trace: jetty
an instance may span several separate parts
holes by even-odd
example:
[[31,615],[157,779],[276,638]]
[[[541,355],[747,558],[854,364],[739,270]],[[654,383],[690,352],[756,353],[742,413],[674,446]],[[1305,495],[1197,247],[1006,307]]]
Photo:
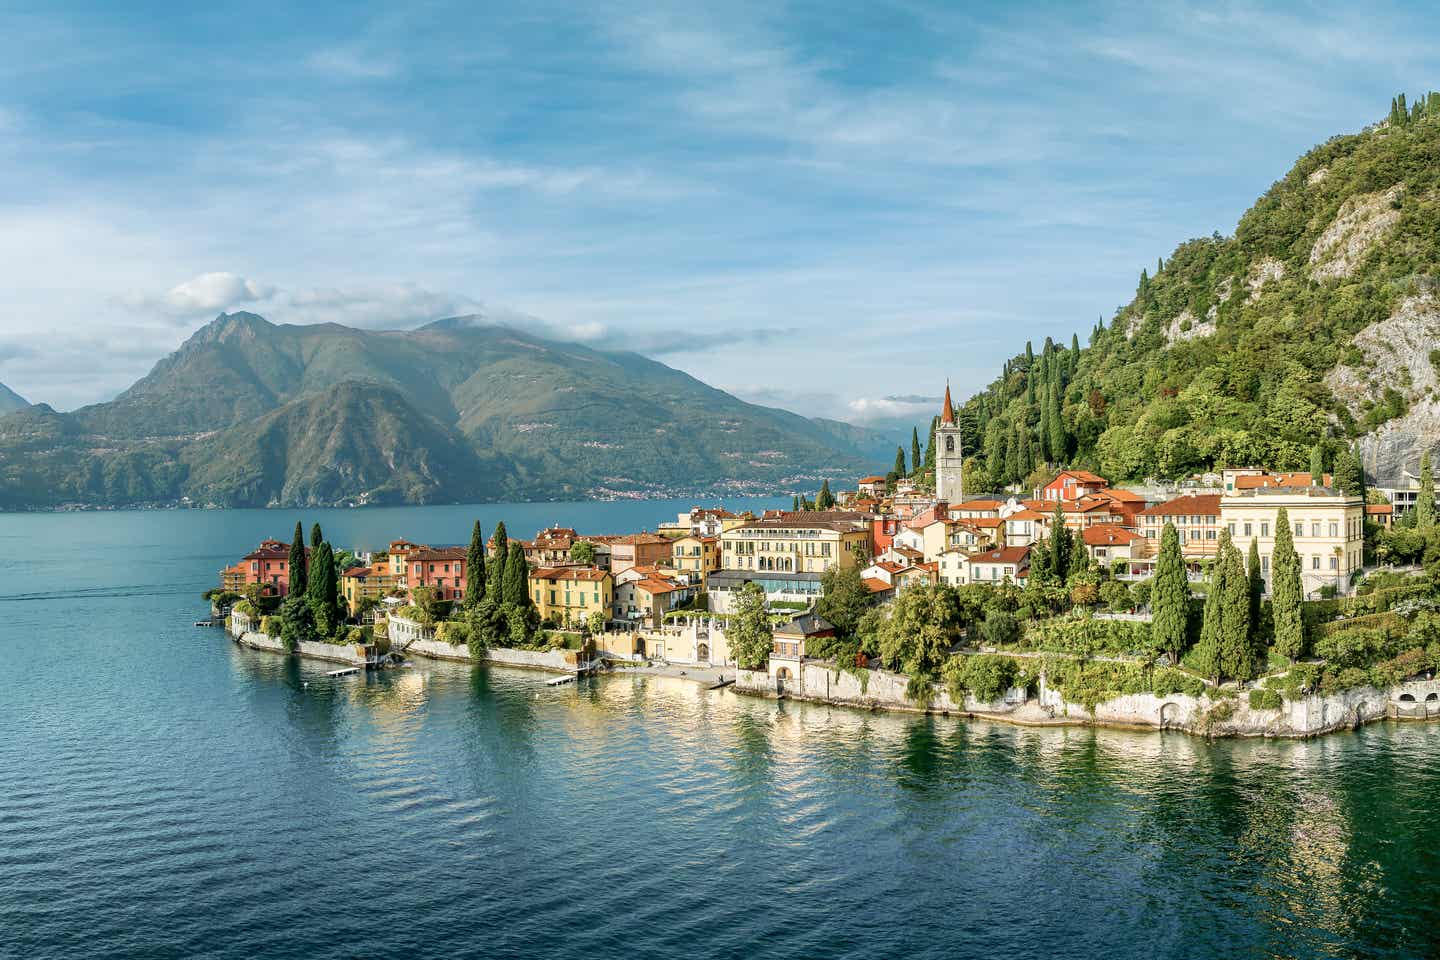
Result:
[[326,675],[332,677],[341,677],[360,673],[360,667],[350,667],[327,671]]

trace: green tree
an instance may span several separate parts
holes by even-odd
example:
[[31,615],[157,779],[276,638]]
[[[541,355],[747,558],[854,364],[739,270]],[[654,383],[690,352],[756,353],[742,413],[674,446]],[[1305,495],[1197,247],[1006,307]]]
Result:
[[1049,451],[1050,459],[1057,464],[1064,461],[1068,450],[1068,439],[1061,411],[1060,398],[1060,388],[1057,384],[1050,389],[1046,412],[1046,431],[1050,445]]
[[1263,597],[1265,585],[1257,539],[1252,537],[1250,543],[1246,567],[1249,596],[1249,622],[1251,633],[1251,645],[1255,652],[1259,653],[1261,649],[1261,618]]
[[872,604],[873,595],[864,582],[857,567],[844,568],[833,566],[822,574],[821,583],[822,594],[814,609],[816,613],[835,626],[838,634],[843,639],[850,639],[854,634],[861,619]]
[[484,652],[493,647],[504,646],[507,638],[508,624],[505,613],[496,597],[487,591],[486,595],[473,607],[466,612],[465,618],[469,628],[469,642],[472,656],[482,657]]
[[1248,680],[1252,674],[1255,656],[1251,641],[1250,606],[1250,586],[1240,551],[1230,542],[1222,552],[1220,562],[1225,568],[1223,590],[1221,600],[1221,651],[1222,673],[1237,680]]
[[1167,522],[1162,533],[1160,549],[1150,594],[1150,602],[1153,613],[1152,634],[1156,647],[1166,652],[1173,663],[1177,664],[1187,645],[1190,592],[1177,532],[1173,524]]
[[594,566],[596,561],[596,550],[593,542],[585,540],[578,540],[573,542],[569,550],[569,558],[572,562],[589,566]]
[[323,541],[312,551],[308,574],[306,597],[312,610],[316,631],[323,640],[333,636],[339,624],[339,595],[338,578],[332,548],[328,542]]
[[1365,495],[1363,473],[1359,458],[1352,447],[1346,446],[1337,452],[1332,470],[1334,487],[1349,496],[1358,496],[1363,499]]
[[1020,637],[1021,630],[1019,622],[1012,613],[990,608],[980,626],[980,634],[986,644],[992,647],[1002,647],[1015,643]]
[[1325,457],[1324,442],[1320,440],[1310,450],[1310,472],[1312,485],[1319,486],[1323,484],[1324,466]]
[[773,648],[773,634],[765,608],[765,595],[763,590],[756,582],[749,582],[739,591],[734,603],[734,612],[728,619],[725,632],[731,654],[742,669],[757,670],[765,668]]
[[471,537],[466,556],[466,591],[461,605],[467,609],[473,609],[484,599],[486,592],[486,550],[481,525],[477,518],[473,524]]
[[1304,646],[1304,631],[1302,613],[1303,591],[1299,556],[1295,549],[1287,510],[1281,506],[1277,514],[1275,546],[1271,561],[1272,586],[1271,591],[1271,608],[1273,624],[1273,645],[1276,652],[1294,662],[1302,654]]
[[1049,571],[1056,581],[1063,583],[1067,577],[1071,566],[1073,545],[1071,533],[1066,525],[1062,506],[1057,502],[1051,521],[1050,554],[1048,562]]
[[904,590],[892,604],[892,611],[881,633],[879,653],[882,658],[913,679],[934,679],[961,627],[960,613],[954,589],[943,585],[923,585]]
[[912,425],[911,464],[912,474],[920,474],[923,468],[921,449],[918,437],[918,429]]
[[1435,526],[1435,504],[1434,481],[1430,454],[1427,450],[1421,457],[1419,481],[1419,488],[1414,508],[1415,518],[1415,528],[1425,534]]
[[906,476],[905,459],[903,447],[897,446],[897,451],[894,468],[894,472],[897,476],[902,478]]
[[816,509],[821,511],[833,509],[835,501],[829,487],[828,478],[821,481],[823,482],[816,499]]
[[319,639],[316,629],[313,611],[305,595],[301,594],[290,594],[280,606],[280,639],[287,650],[294,651],[301,642],[312,642]]
[[1202,615],[1200,636],[1193,653],[1197,669],[1204,675],[1218,683],[1221,678],[1224,665],[1223,640],[1223,603],[1226,592],[1226,582],[1229,570],[1223,559],[1225,547],[1229,544],[1228,531],[1221,530],[1221,547],[1211,565],[1210,574]]
[[528,585],[528,565],[524,555],[524,549],[520,543],[511,543],[509,547],[509,552],[506,562],[501,598],[503,604],[524,607],[530,604]]
[[313,551],[319,548],[324,539],[320,524],[317,522],[312,525],[310,537],[310,548]]
[[308,582],[307,577],[307,559],[302,524],[297,520],[288,560],[288,588],[287,593],[291,596],[301,595],[305,594]]
[[504,522],[502,521],[497,524],[491,539],[491,559],[488,565],[487,574],[486,596],[493,597],[497,603],[503,602],[506,571],[509,555],[509,546],[508,537]]

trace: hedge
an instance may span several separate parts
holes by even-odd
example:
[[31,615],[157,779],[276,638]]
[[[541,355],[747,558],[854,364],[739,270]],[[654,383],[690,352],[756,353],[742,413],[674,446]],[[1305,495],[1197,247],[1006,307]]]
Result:
[[1153,658],[1160,652],[1153,647],[1149,622],[1088,618],[1054,618],[1030,622],[1021,641],[1027,648],[1052,653],[1063,653],[1087,657],[1101,655],[1115,656],[1132,655]]

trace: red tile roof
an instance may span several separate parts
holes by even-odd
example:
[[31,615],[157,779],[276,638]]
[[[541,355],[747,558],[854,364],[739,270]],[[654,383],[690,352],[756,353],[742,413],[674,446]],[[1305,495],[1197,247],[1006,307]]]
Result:
[[1026,560],[1030,547],[1007,547],[975,554],[967,558],[972,562],[986,562],[1018,565]]
[[1087,546],[1112,546],[1128,544],[1136,540],[1144,540],[1143,536],[1138,533],[1124,528],[1117,524],[1099,524],[1086,528],[1082,532],[1082,539]]
[[875,578],[864,578],[863,582],[872,593],[877,593],[887,591],[893,589],[892,585],[881,579]]
[[1139,512],[1137,516],[1149,516],[1153,517],[1199,515],[1219,516],[1221,495],[1214,495],[1189,495],[1178,497],[1164,503],[1153,506]]
[[599,581],[609,576],[609,572],[590,567],[567,567],[563,568],[544,568],[534,571],[529,575],[531,579],[561,581],[565,580],[578,581]]

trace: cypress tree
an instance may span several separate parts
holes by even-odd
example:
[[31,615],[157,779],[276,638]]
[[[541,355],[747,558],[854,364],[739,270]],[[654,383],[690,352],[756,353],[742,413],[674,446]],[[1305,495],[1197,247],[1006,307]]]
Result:
[[307,564],[303,528],[301,522],[297,521],[289,554],[288,569],[289,584],[288,595],[300,595],[305,593],[307,588]]
[[1049,403],[1046,417],[1047,423],[1047,432],[1050,438],[1050,450],[1051,460],[1058,464],[1064,461],[1068,448],[1068,442],[1061,412],[1058,388],[1051,388]]
[[1435,524],[1435,503],[1434,482],[1429,451],[1422,454],[1420,467],[1419,486],[1415,507],[1415,528],[1422,532],[1428,532]]
[[924,465],[926,469],[932,470],[936,467],[935,430],[935,425],[932,421],[931,429],[927,439],[924,455]]
[[1222,562],[1226,568],[1221,610],[1221,633],[1222,671],[1227,675],[1238,680],[1248,680],[1253,673],[1254,653],[1251,643],[1250,611],[1250,586],[1239,549],[1231,542],[1223,553]]
[[1341,448],[1336,454],[1332,470],[1333,476],[1333,486],[1348,496],[1358,496],[1364,498],[1363,472],[1358,457],[1352,447],[1347,446]]
[[485,544],[480,523],[478,519],[473,522],[472,535],[466,556],[466,590],[462,605],[466,608],[474,608],[483,600],[486,592]]
[[505,569],[502,598],[503,603],[524,607],[529,603],[528,580],[528,567],[523,548],[519,543],[510,544]]
[[509,556],[509,546],[508,537],[504,522],[500,521],[497,525],[492,536],[493,547],[487,573],[486,595],[495,599],[497,603],[503,601],[504,584]]
[[1177,663],[1185,648],[1188,625],[1190,592],[1177,532],[1173,524],[1167,522],[1162,533],[1160,549],[1151,591],[1151,605],[1153,613],[1152,634],[1157,646],[1169,655],[1172,663]]
[[1204,604],[1200,637],[1195,650],[1195,657],[1199,671],[1216,682],[1221,678],[1223,666],[1223,599],[1225,595],[1228,566],[1224,561],[1225,553],[1229,543],[1228,531],[1222,529],[1220,547],[1211,566],[1210,577]]
[[897,446],[897,451],[894,468],[897,477],[907,477],[905,465],[905,456],[903,447]]
[[830,510],[835,504],[834,498],[829,488],[827,479],[822,480],[822,485],[816,499],[816,508],[819,510]]
[[1318,486],[1323,485],[1324,465],[1324,440],[1317,442],[1312,448],[1310,454],[1310,463],[1311,485]]
[[320,524],[317,521],[312,527],[310,537],[310,545],[312,552],[318,549],[324,540]]
[[317,631],[323,638],[331,636],[338,623],[338,586],[333,551],[328,542],[323,541],[311,551],[305,598],[310,607]]
[[921,449],[918,438],[918,429],[912,425],[911,464],[911,473],[917,475],[922,472],[922,458]]
[[1072,546],[1070,532],[1067,528],[1062,507],[1057,503],[1052,516],[1052,530],[1049,565],[1051,571],[1059,582],[1064,582],[1070,567]]
[[799,512],[799,495],[792,495],[792,512]]
[[1301,608],[1303,597],[1300,563],[1294,544],[1287,510],[1282,506],[1278,511],[1274,553],[1271,559],[1272,584],[1271,591],[1271,606],[1273,626],[1273,646],[1276,651],[1293,662],[1303,653],[1304,635]]
[[1262,623],[1262,603],[1265,586],[1258,546],[1258,539],[1251,537],[1246,567],[1249,593],[1249,622],[1251,634],[1251,646],[1257,655],[1263,651],[1261,631]]
[[1018,428],[1012,428],[1006,450],[1003,466],[1003,482],[1007,484],[1017,483],[1019,478],[1023,475],[1022,466],[1023,451],[1021,445],[1021,436]]

